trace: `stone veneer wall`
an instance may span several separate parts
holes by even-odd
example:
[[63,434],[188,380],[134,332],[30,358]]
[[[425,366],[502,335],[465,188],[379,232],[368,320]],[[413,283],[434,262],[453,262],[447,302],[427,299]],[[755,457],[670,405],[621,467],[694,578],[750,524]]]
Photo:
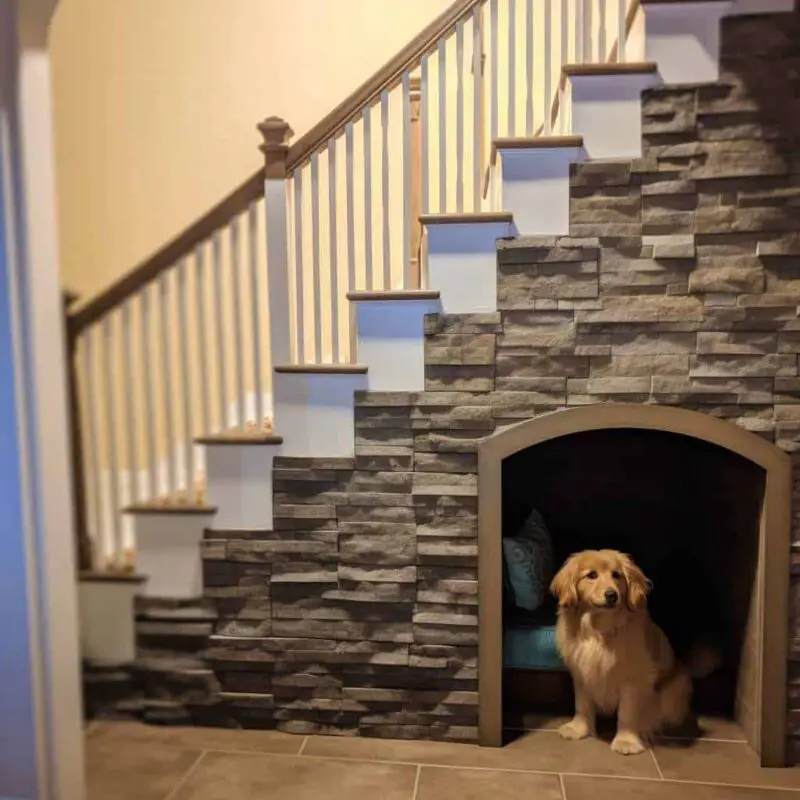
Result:
[[[275,526],[268,534],[209,531],[204,553],[206,595],[217,603],[220,619],[205,655],[219,682],[226,719],[233,724],[273,726],[290,731],[469,740],[477,735],[477,445],[498,427],[566,406],[612,402],[663,403],[698,410],[748,428],[793,454],[800,448],[800,15],[725,20],[722,79],[715,85],[647,91],[644,98],[644,157],[634,161],[581,164],[572,169],[571,238],[499,242],[499,312],[489,315],[432,317],[426,321],[426,391],[418,393],[364,393],[357,396],[355,459],[278,459],[274,467]],[[800,662],[791,661],[789,694],[791,735],[800,734]],[[800,478],[795,479],[794,544],[800,554]],[[792,580],[792,608],[800,611],[800,580]],[[791,634],[798,637],[800,618],[792,615]]]

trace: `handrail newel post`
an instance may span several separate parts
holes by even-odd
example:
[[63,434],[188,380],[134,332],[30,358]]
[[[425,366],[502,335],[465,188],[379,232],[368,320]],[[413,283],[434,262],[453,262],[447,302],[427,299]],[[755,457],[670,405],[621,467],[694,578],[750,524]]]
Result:
[[257,126],[263,138],[260,148],[265,158],[265,169],[264,186],[267,245],[268,318],[271,366],[290,363],[292,358],[291,298],[289,276],[287,169],[289,142],[293,132],[288,123],[281,118],[272,116],[266,119]]

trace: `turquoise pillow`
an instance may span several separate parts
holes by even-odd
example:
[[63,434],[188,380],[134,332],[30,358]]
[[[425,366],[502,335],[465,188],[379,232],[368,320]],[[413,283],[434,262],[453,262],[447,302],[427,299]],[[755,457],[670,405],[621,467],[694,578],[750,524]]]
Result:
[[546,598],[552,573],[553,554],[551,537],[540,514],[533,510],[517,536],[503,538],[502,543],[505,566],[516,606],[531,611],[538,609]]

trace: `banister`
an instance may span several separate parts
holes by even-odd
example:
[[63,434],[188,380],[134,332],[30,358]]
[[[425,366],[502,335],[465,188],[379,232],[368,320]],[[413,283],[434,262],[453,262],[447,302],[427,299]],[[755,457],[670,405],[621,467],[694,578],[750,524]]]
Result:
[[471,13],[473,8],[482,4],[486,0],[457,0],[427,26],[369,79],[338,105],[325,117],[302,136],[290,147],[287,162],[287,171],[291,173],[365,108],[378,98],[383,91],[390,88],[400,81],[402,74],[415,66],[422,56],[432,49],[440,38]]
[[264,188],[265,169],[263,166],[247,179],[222,200],[157,252],[112,283],[99,294],[69,312],[67,327],[69,337],[74,338],[108,312],[114,309],[188,254],[232,218],[246,210],[250,204],[263,196]]

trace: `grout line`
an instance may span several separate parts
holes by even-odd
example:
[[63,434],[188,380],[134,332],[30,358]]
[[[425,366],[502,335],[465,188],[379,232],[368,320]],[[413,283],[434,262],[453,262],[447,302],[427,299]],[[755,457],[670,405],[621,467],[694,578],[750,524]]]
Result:
[[417,796],[419,787],[422,765],[418,765],[417,767],[411,800],[417,800]]
[[654,749],[651,747],[649,751],[651,755],[660,779],[665,780],[656,756]]
[[302,755],[308,741],[309,737],[305,736],[296,755],[301,756]]
[[563,774],[558,774],[559,781],[561,794],[562,796],[562,800],[567,800],[566,789],[565,787]]
[[[708,742],[728,744],[747,744],[746,740],[742,739],[731,739],[701,736],[680,736],[668,735],[670,736],[659,735],[656,739],[664,741],[685,741],[703,743]],[[557,728],[518,727],[507,727],[506,730],[518,733],[529,733],[533,732],[540,733],[558,733]]]
[[202,750],[196,760],[172,789],[163,800],[174,800],[179,792],[189,779],[195,772],[203,759],[207,755],[207,750]]

